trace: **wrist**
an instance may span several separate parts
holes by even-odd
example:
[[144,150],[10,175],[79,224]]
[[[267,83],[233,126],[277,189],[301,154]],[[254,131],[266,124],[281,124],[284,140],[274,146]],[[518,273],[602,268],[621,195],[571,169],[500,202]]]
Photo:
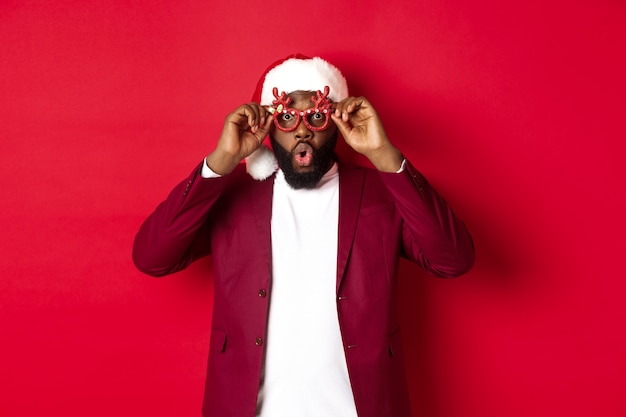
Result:
[[217,149],[208,155],[205,159],[206,164],[211,170],[217,174],[222,175],[226,175],[232,172],[236,167],[239,164],[240,160]]
[[401,152],[391,144],[383,148],[378,149],[367,154],[366,156],[376,169],[383,172],[395,173],[401,168],[404,158]]

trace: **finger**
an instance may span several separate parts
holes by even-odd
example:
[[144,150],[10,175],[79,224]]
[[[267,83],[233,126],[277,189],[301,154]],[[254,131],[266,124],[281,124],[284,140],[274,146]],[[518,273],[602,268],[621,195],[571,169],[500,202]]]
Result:
[[348,121],[344,121],[340,112],[338,116],[337,114],[333,113],[332,115],[331,113],[331,118],[337,127],[344,139],[348,137],[352,129],[352,127]]
[[255,134],[266,121],[266,118],[261,115],[262,110],[259,106],[254,103],[245,107],[246,123],[246,129]]
[[346,122],[350,120],[351,116],[359,111],[363,103],[363,98],[359,98],[349,97],[342,102],[337,107],[335,113],[336,115],[341,117]]
[[271,126],[273,122],[273,118],[269,117],[265,117],[265,121],[261,124],[260,123],[259,128],[255,133],[259,142],[259,144],[263,141],[268,134],[270,130]]
[[260,118],[259,110],[259,106],[255,103],[251,103],[246,107],[249,109],[248,118],[248,126],[250,127],[251,131],[256,132],[256,130],[258,130]]
[[267,106],[259,106],[259,113],[261,118],[259,124],[261,125],[265,125],[268,119],[272,120],[272,114],[268,111],[269,107]]
[[252,126],[255,123],[251,123],[254,121],[254,113],[250,106],[246,105],[242,105],[235,110],[232,115],[233,116],[230,120],[243,128]]
[[363,100],[359,98],[360,99],[355,99],[351,102],[349,103],[345,112],[344,111],[343,117],[349,117],[353,114],[358,112],[361,108],[363,104]]
[[256,103],[250,103],[250,108],[254,111],[255,115],[254,121],[254,125],[251,126],[251,130],[255,132],[264,127],[267,123],[268,119],[271,119],[271,115],[267,109],[267,106],[262,106]]
[[344,110],[346,106],[346,103],[352,99],[352,97],[349,97],[339,102],[333,104],[334,114],[339,117],[340,117]]

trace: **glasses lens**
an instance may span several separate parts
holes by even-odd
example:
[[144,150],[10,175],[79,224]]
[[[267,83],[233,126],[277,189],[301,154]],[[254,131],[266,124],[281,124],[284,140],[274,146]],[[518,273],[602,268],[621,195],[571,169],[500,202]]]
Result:
[[294,128],[297,122],[298,118],[298,116],[293,112],[287,111],[289,112],[278,114],[276,119],[281,128],[286,129],[290,129]]
[[322,112],[311,112],[313,113],[307,115],[307,121],[310,126],[314,128],[322,128],[327,124],[328,118],[327,114]]

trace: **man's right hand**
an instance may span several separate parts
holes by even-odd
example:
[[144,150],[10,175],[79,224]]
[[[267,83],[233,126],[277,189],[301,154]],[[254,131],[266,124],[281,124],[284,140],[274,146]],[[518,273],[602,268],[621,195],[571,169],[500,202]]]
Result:
[[226,117],[222,132],[216,148],[206,158],[206,162],[209,167],[214,172],[221,175],[226,175],[233,171],[240,162],[260,147],[263,141],[269,132],[273,120],[272,116],[264,107],[252,102],[241,106],[236,109]]

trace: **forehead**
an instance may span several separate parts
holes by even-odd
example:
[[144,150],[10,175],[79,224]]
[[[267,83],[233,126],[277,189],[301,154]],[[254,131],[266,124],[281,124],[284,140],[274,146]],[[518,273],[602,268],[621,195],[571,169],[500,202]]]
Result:
[[308,107],[312,107],[314,104],[311,98],[316,96],[316,92],[310,91],[305,91],[299,90],[292,92],[287,95],[292,98],[291,107],[302,106]]
[[[291,98],[291,102],[288,107],[298,110],[302,110],[309,109],[315,107],[315,103],[312,99],[317,96],[317,91],[310,91],[296,90],[286,95]],[[327,97],[328,103],[332,103],[333,101]]]
[[310,99],[315,96],[315,91],[305,91],[297,90],[299,91],[294,91],[288,94],[289,97],[291,97],[291,105],[300,104],[313,104],[313,100]]

